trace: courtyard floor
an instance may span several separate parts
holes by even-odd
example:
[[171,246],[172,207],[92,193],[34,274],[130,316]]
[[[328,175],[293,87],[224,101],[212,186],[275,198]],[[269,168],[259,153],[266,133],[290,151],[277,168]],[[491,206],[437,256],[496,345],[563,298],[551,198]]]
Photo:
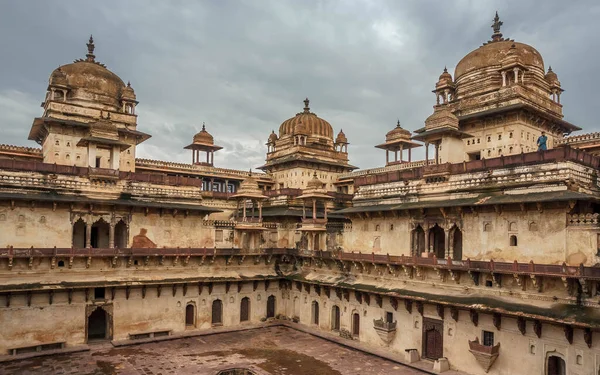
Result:
[[102,375],[121,374],[166,375],[175,374],[179,375],[198,374],[215,375],[221,370],[233,368],[249,368],[261,375],[341,375],[424,374],[426,373],[384,359],[345,347],[300,331],[285,327],[278,326],[251,330],[218,334],[142,344],[133,346],[114,347],[109,343],[98,345],[91,345],[91,351],[27,359],[0,364],[0,374],[57,374]]

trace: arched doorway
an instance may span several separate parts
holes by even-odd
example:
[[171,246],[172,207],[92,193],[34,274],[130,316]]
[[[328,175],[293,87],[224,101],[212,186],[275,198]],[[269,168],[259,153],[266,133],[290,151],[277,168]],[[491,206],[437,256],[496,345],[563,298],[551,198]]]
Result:
[[100,219],[92,225],[91,232],[91,239],[90,243],[92,248],[109,248],[109,237],[110,227],[108,223],[102,219]]
[[122,221],[124,220],[119,220],[119,222],[115,225],[114,234],[114,247],[117,248],[127,248],[128,242],[128,230],[127,225]]
[[433,253],[439,258],[445,258],[445,234],[444,229],[436,224],[435,226],[430,229],[429,234],[429,244],[433,249]]
[[193,327],[195,324],[195,309],[194,305],[190,303],[186,305],[185,316],[185,323],[186,327]]
[[453,247],[453,252],[452,256],[453,260],[457,260],[458,261],[462,260],[462,245],[463,241],[462,236],[462,231],[456,226],[455,225],[453,232],[453,237],[452,241]]
[[425,246],[425,233],[423,229],[419,224],[412,232],[412,254],[414,255],[421,256],[422,253],[426,251]]
[[244,297],[241,301],[240,308],[240,322],[244,322],[249,320],[250,312],[250,300],[248,297]]
[[336,305],[335,304],[332,308],[332,320],[331,329],[336,331],[340,329],[340,308]]
[[566,364],[563,358],[559,357],[559,356],[552,355],[548,357],[547,364],[547,375],[566,375]]
[[275,316],[275,305],[276,301],[275,296],[271,295],[270,295],[267,300],[267,318],[274,318]]
[[360,316],[356,311],[352,316],[352,335],[356,337],[358,337],[360,332]]
[[223,320],[222,319],[222,301],[218,299],[213,301],[212,306],[212,324],[215,325],[221,325]]
[[312,304],[312,310],[311,308],[312,314],[312,320],[311,318],[312,324],[318,325],[319,323],[319,304],[317,301],[313,301]]
[[108,315],[104,309],[98,306],[88,317],[87,336],[88,341],[100,340],[104,340],[109,338],[108,331]]
[[443,322],[438,320],[423,318],[423,355],[426,358],[435,360],[439,358],[443,357],[443,338],[442,334],[443,330]]
[[80,218],[74,223],[73,227],[72,240],[72,244],[73,248],[85,248],[86,244],[86,225],[82,218]]

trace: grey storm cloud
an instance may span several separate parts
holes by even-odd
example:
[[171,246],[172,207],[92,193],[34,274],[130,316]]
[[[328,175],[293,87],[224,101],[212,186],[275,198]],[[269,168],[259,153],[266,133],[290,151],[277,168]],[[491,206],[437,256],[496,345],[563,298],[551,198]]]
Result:
[[600,41],[595,35],[600,6],[596,0],[571,2],[560,0],[518,1],[383,1],[309,1],[258,0],[184,1],[141,0],[116,1],[43,1],[0,1],[0,143],[34,145],[26,139],[32,119],[40,114],[49,74],[58,66],[84,56],[87,37],[94,34],[97,59],[135,88],[138,99],[139,129],[154,136],[138,148],[138,157],[191,162],[189,152],[183,149],[205,121],[207,129],[224,149],[215,155],[216,166],[245,169],[263,164],[266,151],[265,143],[270,132],[302,109],[304,97],[310,97],[312,110],[332,124],[336,133],[342,128],[350,140],[350,162],[364,169],[384,164],[383,152],[373,149],[398,120],[410,131],[422,127],[434,104],[433,87],[445,65],[451,72],[462,57],[489,39],[491,21],[496,9],[502,18],[504,36],[535,46],[557,74],[567,92],[561,97],[566,120],[582,127],[585,132],[599,131],[595,116],[598,56]]

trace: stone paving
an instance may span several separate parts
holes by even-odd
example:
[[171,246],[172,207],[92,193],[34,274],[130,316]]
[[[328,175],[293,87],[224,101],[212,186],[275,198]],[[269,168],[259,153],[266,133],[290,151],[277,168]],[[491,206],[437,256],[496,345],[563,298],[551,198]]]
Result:
[[110,375],[114,374],[167,375],[175,374],[179,375],[198,374],[215,375],[221,370],[233,368],[248,368],[260,375],[342,375],[425,374],[425,373],[384,359],[347,348],[317,337],[285,327],[270,327],[268,328],[195,337],[115,348],[108,343],[100,345],[92,345],[90,352],[85,352],[28,359],[0,364],[0,374],[45,374]]

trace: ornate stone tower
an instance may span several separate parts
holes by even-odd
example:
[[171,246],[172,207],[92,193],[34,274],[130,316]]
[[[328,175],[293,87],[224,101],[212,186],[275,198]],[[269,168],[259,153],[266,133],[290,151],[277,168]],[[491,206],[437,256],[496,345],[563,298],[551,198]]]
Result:
[[548,147],[552,148],[562,137],[579,128],[563,120],[560,98],[562,90],[556,75],[550,68],[546,74],[541,54],[532,46],[504,38],[500,31],[503,23],[496,12],[492,25],[493,34],[490,40],[464,57],[456,66],[454,77],[445,69],[435,87],[436,103],[433,114],[426,120],[424,128],[417,130],[414,138],[425,142],[428,150],[430,145],[434,145],[435,161],[441,163],[474,160],[537,150],[536,141],[543,130],[548,137]]
[[45,163],[127,171],[135,171],[135,153],[136,145],[151,137],[137,130],[137,116],[135,112],[137,102],[135,93],[129,82],[126,86],[123,81],[103,64],[96,61],[94,39],[90,36],[87,46],[87,53],[85,59],[79,59],[70,64],[60,66],[51,74],[45,100],[42,104],[44,111],[43,116],[35,119],[30,130],[29,139],[42,145],[43,159]]
[[316,170],[326,189],[331,191],[335,190],[333,184],[338,174],[350,171],[356,168],[348,163],[347,147],[349,143],[344,133],[340,131],[334,143],[334,135],[332,126],[326,121],[310,111],[308,97],[304,101],[305,106],[302,112],[282,123],[279,129],[279,136],[273,131],[269,137],[267,144],[268,148],[266,164],[258,168],[272,175],[276,182],[277,189],[290,188],[304,189]]

